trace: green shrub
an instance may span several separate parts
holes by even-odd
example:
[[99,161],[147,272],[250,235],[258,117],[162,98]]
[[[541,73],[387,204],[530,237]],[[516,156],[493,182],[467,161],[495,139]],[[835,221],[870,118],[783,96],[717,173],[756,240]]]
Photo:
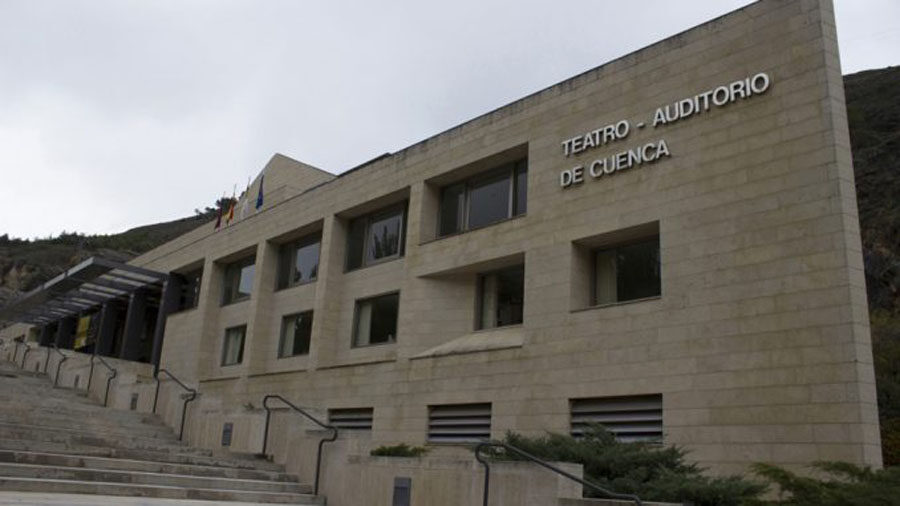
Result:
[[753,469],[756,474],[778,485],[780,492],[779,501],[770,503],[797,506],[883,506],[900,505],[900,468],[896,467],[874,470],[868,467],[861,467],[845,462],[818,462],[812,465],[813,469],[827,475],[827,480],[801,476],[777,466],[766,464],[754,464]]
[[[551,433],[537,437],[528,437],[508,432],[504,441],[544,460],[579,463],[583,465],[585,479],[614,492],[636,494],[644,500],[691,503],[696,506],[726,506],[752,503],[767,489],[765,485],[739,476],[711,477],[703,475],[700,466],[685,461],[686,451],[674,446],[666,447],[649,443],[621,443],[609,432],[601,426],[596,425],[589,428],[581,439],[576,439],[568,435]],[[491,453],[494,458],[520,460],[516,455],[499,451]],[[599,493],[587,487],[585,493],[587,497],[604,497]]]
[[419,457],[428,452],[427,448],[416,446],[410,446],[404,443],[390,446],[381,446],[370,451],[371,456],[404,457]]

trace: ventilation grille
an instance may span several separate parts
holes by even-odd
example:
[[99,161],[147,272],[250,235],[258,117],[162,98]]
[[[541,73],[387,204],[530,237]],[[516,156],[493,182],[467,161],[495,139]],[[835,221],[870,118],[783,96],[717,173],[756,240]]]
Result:
[[429,406],[429,422],[428,441],[436,443],[464,443],[477,442],[490,437],[491,421],[491,403],[469,404],[434,406]]
[[350,408],[348,409],[330,409],[328,412],[329,423],[338,429],[351,430],[372,430],[373,418],[373,408]]
[[576,399],[571,401],[571,434],[575,437],[581,437],[589,424],[600,424],[613,433],[619,442],[661,442],[663,437],[662,414],[662,394],[598,398]]

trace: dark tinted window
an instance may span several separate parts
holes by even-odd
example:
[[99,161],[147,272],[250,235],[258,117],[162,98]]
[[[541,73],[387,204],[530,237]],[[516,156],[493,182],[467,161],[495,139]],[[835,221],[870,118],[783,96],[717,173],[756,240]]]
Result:
[[520,265],[480,275],[479,299],[480,305],[479,328],[491,328],[517,324],[521,324],[523,320],[524,296],[524,266]]
[[247,299],[251,296],[255,267],[255,257],[250,257],[227,265],[225,269],[223,300],[223,304],[227,304]]
[[399,293],[395,293],[357,301],[356,305],[354,346],[364,346],[375,344],[395,342],[397,331],[397,320],[399,305]]
[[312,311],[284,317],[282,324],[282,329],[279,350],[279,357],[286,357],[298,355],[304,355],[309,353],[313,313]]
[[602,304],[627,301],[656,296],[661,294],[659,237],[649,240],[597,251],[595,255],[595,273],[594,304]]
[[460,183],[453,184],[442,189],[441,194],[439,225],[439,234],[443,236],[492,224],[525,213],[527,208],[527,160],[520,160],[502,166]]
[[197,307],[203,272],[203,267],[183,274],[173,273],[173,276],[178,276],[179,290],[179,310],[184,310]]
[[278,283],[278,287],[282,288],[310,282],[316,279],[319,265],[320,239],[318,235],[309,237],[281,246]]
[[348,231],[347,255],[346,269],[350,270],[376,263],[383,260],[402,256],[404,247],[405,233],[405,203],[351,220]]

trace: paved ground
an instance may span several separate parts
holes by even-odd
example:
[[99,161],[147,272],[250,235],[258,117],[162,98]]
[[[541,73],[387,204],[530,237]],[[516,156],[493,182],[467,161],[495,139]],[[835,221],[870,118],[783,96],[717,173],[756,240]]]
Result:
[[[221,504],[231,506],[264,506],[257,503],[231,502],[224,503],[213,501],[180,500],[130,497],[87,495],[14,492],[0,492],[0,505],[31,506],[177,506],[212,506]],[[269,504],[265,506],[273,506]]]

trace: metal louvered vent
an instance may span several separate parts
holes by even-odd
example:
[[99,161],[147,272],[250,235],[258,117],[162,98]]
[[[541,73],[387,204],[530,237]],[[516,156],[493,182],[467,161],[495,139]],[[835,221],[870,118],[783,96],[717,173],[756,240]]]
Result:
[[662,394],[657,394],[645,395],[578,399],[572,399],[571,404],[571,434],[575,437],[582,436],[588,424],[595,423],[600,424],[613,433],[619,442],[662,442],[663,436],[662,411]]
[[491,421],[491,403],[482,403],[480,404],[466,404],[429,406],[429,420],[428,441],[435,443],[464,443],[477,442],[490,437]]
[[349,430],[372,430],[373,418],[373,408],[352,408],[330,409],[328,412],[329,423],[338,429]]

